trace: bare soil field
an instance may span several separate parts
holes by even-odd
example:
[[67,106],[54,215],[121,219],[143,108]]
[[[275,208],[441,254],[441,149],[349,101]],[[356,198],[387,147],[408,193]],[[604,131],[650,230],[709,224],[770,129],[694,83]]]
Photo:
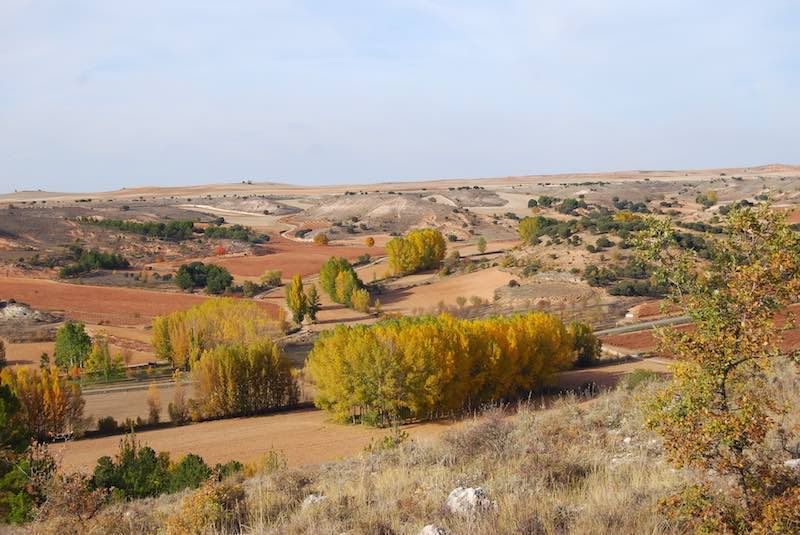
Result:
[[299,273],[304,277],[318,273],[322,265],[332,256],[340,256],[353,260],[363,254],[378,256],[385,254],[383,247],[349,246],[329,245],[323,246],[290,240],[279,236],[273,236],[270,242],[258,249],[264,255],[232,256],[220,256],[152,264],[153,268],[158,271],[167,271],[174,270],[182,264],[194,260],[214,263],[225,267],[236,277],[255,280],[268,270],[282,270],[285,279],[289,279],[294,273]]
[[[48,280],[0,277],[0,296],[27,303],[37,309],[63,311],[68,318],[96,324],[101,321],[113,325],[137,325],[148,324],[155,316],[178,310],[186,309],[205,301],[206,296],[173,292],[162,292],[125,288],[103,287],[61,283]],[[267,303],[260,303],[269,314],[277,315],[277,308]]]
[[[289,466],[299,466],[325,463],[358,454],[373,439],[379,439],[387,434],[389,430],[331,423],[323,411],[309,409],[253,418],[240,418],[208,422],[176,428],[138,432],[137,439],[159,451],[169,451],[174,458],[191,452],[200,455],[210,464],[232,460],[253,461],[272,449],[282,451],[286,456]],[[118,448],[120,436],[101,437],[51,446],[52,453],[62,459],[62,469],[90,472],[99,456],[114,455]],[[404,430],[417,439],[434,437],[455,424],[451,422],[437,422],[404,426]]]
[[462,275],[449,276],[444,278],[437,278],[431,283],[407,289],[394,290],[380,296],[383,311],[407,314],[423,311],[434,311],[441,301],[448,306],[457,306],[456,301],[457,297],[462,296],[467,299],[473,296],[492,301],[495,289],[506,284],[514,277],[498,268],[490,268]]
[[[601,337],[603,344],[626,350],[633,352],[651,352],[657,350],[657,343],[653,330],[647,330]],[[784,351],[791,351],[800,349],[800,328],[794,328],[783,333],[783,339],[781,347]],[[793,305],[788,308],[789,312],[796,317],[800,311],[800,305]],[[786,316],[782,314],[777,316],[776,323],[779,327],[784,325]],[[691,329],[692,325],[683,325],[675,328],[679,330]]]

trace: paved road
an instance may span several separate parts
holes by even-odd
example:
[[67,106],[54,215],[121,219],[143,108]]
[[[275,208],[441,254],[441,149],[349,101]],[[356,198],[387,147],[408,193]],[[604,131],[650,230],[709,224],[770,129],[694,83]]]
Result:
[[601,336],[634,332],[651,329],[657,327],[668,325],[676,325],[687,324],[691,322],[691,318],[688,316],[680,316],[644,322],[618,327],[596,331],[594,334]]

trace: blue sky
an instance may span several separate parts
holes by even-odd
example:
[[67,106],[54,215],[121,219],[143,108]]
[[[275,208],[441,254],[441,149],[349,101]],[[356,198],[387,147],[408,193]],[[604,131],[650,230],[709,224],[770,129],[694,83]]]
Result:
[[520,0],[211,1],[207,0],[0,0],[0,191],[43,188],[54,191],[106,190],[123,186],[195,184],[247,179],[305,184],[362,182],[419,178],[496,176],[556,172],[750,165],[773,162],[800,163],[800,4],[794,1]]

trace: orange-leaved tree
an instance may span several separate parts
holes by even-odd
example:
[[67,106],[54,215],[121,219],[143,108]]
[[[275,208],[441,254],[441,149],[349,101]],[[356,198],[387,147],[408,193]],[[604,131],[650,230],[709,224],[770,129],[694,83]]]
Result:
[[688,528],[703,533],[783,533],[783,526],[795,526],[787,532],[795,532],[800,524],[800,511],[791,505],[800,502],[800,471],[783,464],[790,457],[800,457],[797,428],[787,416],[797,408],[780,404],[774,390],[774,369],[783,361],[797,360],[798,354],[782,346],[782,331],[793,326],[786,307],[800,298],[800,235],[787,224],[785,217],[767,205],[756,208],[732,210],[727,217],[724,236],[710,242],[709,260],[678,247],[669,221],[652,221],[638,243],[644,257],[659,264],[657,276],[672,289],[672,297],[692,317],[693,329],[663,329],[659,335],[661,347],[677,358],[672,379],[649,405],[648,425],[663,437],[667,458],[677,466],[697,469],[701,481],[664,502],[668,511]]

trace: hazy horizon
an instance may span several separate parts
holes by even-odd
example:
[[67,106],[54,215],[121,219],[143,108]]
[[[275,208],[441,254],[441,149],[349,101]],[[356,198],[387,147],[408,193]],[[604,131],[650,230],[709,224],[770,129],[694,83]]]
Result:
[[149,186],[175,186],[242,181],[314,185],[647,169],[690,169],[800,163],[795,131],[800,118],[800,67],[797,57],[800,7],[789,1],[743,2],[654,2],[573,0],[562,2],[419,0],[362,2],[234,2],[223,5],[193,2],[114,4],[97,1],[70,2],[9,0],[0,9],[0,192],[35,190],[85,192]]

